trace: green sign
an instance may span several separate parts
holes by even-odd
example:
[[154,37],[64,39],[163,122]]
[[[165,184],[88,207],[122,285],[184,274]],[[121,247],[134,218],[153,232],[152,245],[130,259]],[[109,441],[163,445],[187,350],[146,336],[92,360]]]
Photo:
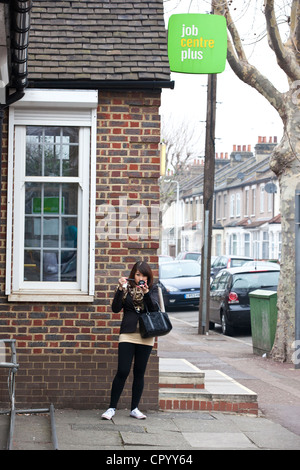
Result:
[[[49,214],[47,213],[58,214],[59,212],[59,197],[51,196],[47,197],[44,197],[44,201],[43,212]],[[41,202],[42,202],[40,197],[34,197],[32,200],[32,212],[35,214],[41,214]],[[64,213],[64,198],[62,198],[61,201],[61,212]]]
[[227,30],[225,17],[217,15],[201,14],[175,14],[170,17],[168,27],[168,54],[171,71],[175,72],[197,74],[210,74],[223,72],[225,68],[227,51]]

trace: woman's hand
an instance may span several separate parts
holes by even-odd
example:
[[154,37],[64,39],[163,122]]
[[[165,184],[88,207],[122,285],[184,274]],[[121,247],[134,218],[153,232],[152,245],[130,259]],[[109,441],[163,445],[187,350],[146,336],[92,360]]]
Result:
[[119,285],[119,290],[122,290],[124,286],[125,287],[127,284],[127,279],[125,277],[121,277],[118,281]]
[[142,289],[142,290],[144,294],[149,292],[149,288],[146,281],[145,282],[143,285],[138,285],[137,287]]

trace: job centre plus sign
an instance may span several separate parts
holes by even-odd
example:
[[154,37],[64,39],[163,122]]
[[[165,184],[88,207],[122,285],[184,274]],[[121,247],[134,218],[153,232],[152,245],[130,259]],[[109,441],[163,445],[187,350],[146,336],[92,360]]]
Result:
[[216,15],[192,14],[177,14],[171,16],[169,20],[168,31],[168,52],[170,67],[171,71],[184,73],[203,74],[218,73],[223,72],[225,68],[227,49],[227,40],[226,21],[224,17]]

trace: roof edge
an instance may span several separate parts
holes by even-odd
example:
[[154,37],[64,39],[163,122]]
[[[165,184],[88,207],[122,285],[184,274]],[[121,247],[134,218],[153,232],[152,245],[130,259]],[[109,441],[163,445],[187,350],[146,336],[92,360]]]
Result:
[[167,88],[174,89],[175,81],[163,80],[92,80],[70,79],[29,79],[28,86],[34,88],[47,88],[51,89],[55,88],[64,89],[91,89],[120,90],[125,89],[130,90],[153,89],[158,89]]

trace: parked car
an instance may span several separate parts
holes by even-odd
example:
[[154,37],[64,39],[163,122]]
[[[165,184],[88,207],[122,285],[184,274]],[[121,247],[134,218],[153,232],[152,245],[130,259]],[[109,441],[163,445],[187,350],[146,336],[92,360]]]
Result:
[[200,295],[200,282],[201,266],[197,261],[191,260],[177,260],[159,264],[159,285],[161,286],[164,304],[167,311],[171,308],[192,307],[198,307]]
[[280,269],[279,265],[274,264],[274,267],[270,266],[266,268],[255,268],[243,265],[242,267],[224,269],[217,274],[211,284],[210,288],[209,329],[213,329],[216,323],[221,324],[223,334],[228,335],[233,335],[236,328],[251,328],[250,305],[249,292],[258,289],[264,289],[277,291]]
[[172,261],[175,259],[171,256],[167,255],[158,255],[158,261],[159,263]]
[[253,258],[249,257],[232,255],[226,256],[227,255],[223,255],[219,256],[212,262],[211,267],[211,277],[214,278],[219,271],[226,268],[234,267],[238,267],[242,266],[245,262],[253,260]]
[[178,254],[176,258],[178,260],[184,260],[182,259],[189,260],[194,260],[200,262],[201,260],[201,252],[195,251],[189,252],[191,251],[183,251]]
[[273,262],[260,260],[254,260],[252,261],[248,261],[242,265],[244,266],[242,267],[246,267],[262,268],[266,268],[271,266],[277,266],[278,268],[279,264],[277,262]]

